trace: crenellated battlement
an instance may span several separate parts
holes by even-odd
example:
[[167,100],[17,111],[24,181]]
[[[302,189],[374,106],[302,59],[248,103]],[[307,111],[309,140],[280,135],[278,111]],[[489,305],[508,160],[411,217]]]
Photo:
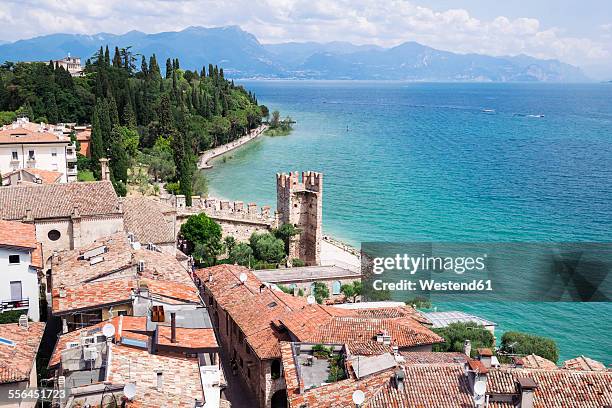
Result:
[[324,174],[312,171],[306,171],[301,173],[301,180],[300,177],[300,173],[296,171],[297,172],[283,173],[277,173],[277,190],[282,190],[286,193],[293,191],[298,191],[302,190],[320,192],[322,191],[323,179],[323,175]]
[[205,198],[198,196],[192,196],[192,205],[189,207],[185,205],[185,197],[181,195],[170,197],[170,199],[175,199],[173,204],[179,212],[190,214],[203,212],[212,218],[220,218],[250,221],[256,221],[262,223],[266,223],[272,226],[276,224],[277,214],[271,214],[271,207],[267,205],[259,207],[254,203],[250,203],[246,204],[242,201],[231,201],[209,197]]

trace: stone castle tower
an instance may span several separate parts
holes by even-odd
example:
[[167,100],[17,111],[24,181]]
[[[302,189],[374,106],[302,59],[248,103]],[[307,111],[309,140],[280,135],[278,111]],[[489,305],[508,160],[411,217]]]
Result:
[[321,253],[322,225],[322,215],[323,173],[310,172],[302,172],[302,181],[297,172],[277,174],[277,208],[279,220],[279,225],[289,223],[300,229],[301,233],[293,238],[289,245],[289,259],[299,258],[309,265],[319,265]]

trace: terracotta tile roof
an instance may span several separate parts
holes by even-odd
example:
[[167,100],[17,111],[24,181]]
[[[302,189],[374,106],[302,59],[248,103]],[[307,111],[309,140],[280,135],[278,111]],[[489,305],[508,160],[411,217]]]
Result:
[[61,172],[39,169],[20,169],[7,173],[2,174],[1,178],[5,179],[15,174],[20,173],[22,174],[20,183],[26,183],[31,181],[27,180],[23,173],[27,173],[27,174],[32,181],[31,182],[33,185],[36,181],[36,179],[40,178],[43,184],[50,184],[59,182],[63,174]]
[[0,144],[24,144],[47,143],[62,143],[69,144],[71,139],[60,136],[45,130],[41,131],[37,129],[35,130],[25,126],[21,126],[14,128],[10,124],[0,129]]
[[75,206],[81,216],[120,215],[121,213],[119,202],[111,183],[106,181],[98,182],[80,182],[61,184],[15,186],[0,188],[0,218],[10,220],[21,220],[26,216],[27,210],[31,210],[33,219],[68,217],[74,214]]
[[65,288],[66,296],[60,298],[60,288],[54,287],[52,291],[52,308],[53,314],[58,315],[76,311],[98,309],[106,306],[131,303],[132,289],[136,287],[136,281],[131,278],[123,278],[90,283]]
[[534,394],[534,408],[600,408],[612,405],[612,371],[581,371],[562,369],[548,370],[500,368],[488,371],[487,380],[487,393],[509,394],[517,393],[517,380],[520,376],[533,379],[537,385]]
[[584,356],[580,356],[573,359],[568,360],[563,363],[563,368],[572,370],[593,371],[606,371],[606,366],[602,363]]
[[200,348],[217,348],[218,344],[216,340],[215,334],[213,329],[200,329],[180,328],[176,328],[176,343],[171,343],[171,327],[167,326],[158,326],[158,344],[166,346],[180,347],[197,349]]
[[41,322],[28,322],[28,328],[21,327],[17,324],[0,324],[0,338],[12,341],[15,345],[9,345],[0,343],[0,383],[29,380],[31,368],[35,359],[44,332],[45,324]]
[[378,318],[391,318],[410,317],[424,324],[432,324],[422,313],[410,306],[403,306],[401,307],[367,308],[352,309],[358,316]]
[[146,197],[135,196],[133,197],[127,197],[122,200],[124,213],[124,227],[126,232],[130,232],[134,234],[137,241],[145,244],[150,242],[156,244],[175,243],[174,223],[166,220],[164,214],[177,211],[173,207],[154,199]]
[[380,332],[387,332],[391,337],[391,342],[401,348],[412,347],[443,342],[442,338],[410,317],[392,318],[378,318],[364,317],[359,315],[353,316],[335,316],[325,313],[325,309],[319,306],[305,307],[282,320],[283,325],[301,341],[306,342],[333,344],[346,344],[351,353],[365,355],[379,354],[390,351],[390,347],[376,341],[376,335]]
[[467,360],[467,356],[465,354],[457,352],[412,352],[408,351],[406,352],[400,352],[400,354],[404,359],[405,364],[435,364],[439,365],[444,364],[459,364],[463,365]]
[[[104,237],[85,247],[75,250],[61,252],[54,258],[52,268],[53,286],[57,288],[61,285],[70,286],[78,285],[82,283],[105,279],[112,279],[130,276],[134,278],[142,277],[152,279],[162,279],[192,285],[192,280],[187,271],[175,257],[169,254],[145,249],[136,250],[130,244],[125,233],[121,232],[108,237]],[[104,260],[91,266],[90,260],[82,259],[83,253],[102,246],[106,246],[106,252],[100,255]],[[137,265],[140,260],[145,261],[145,270],[141,273],[137,273]]]
[[525,368],[540,369],[556,369],[559,367],[555,363],[549,360],[535,354],[531,354],[523,357],[515,358],[515,364],[516,364]]
[[32,224],[28,224],[17,222],[0,220],[0,246],[6,246],[30,249],[37,249],[37,244],[35,230],[35,226]]
[[54,287],[52,293],[52,306],[53,314],[59,315],[71,312],[86,310],[95,310],[112,305],[132,303],[133,292],[144,285],[148,287],[150,294],[155,300],[170,304],[181,304],[186,302],[201,303],[197,289],[193,284],[184,284],[165,280],[137,279],[128,277],[124,278],[106,280],[83,284],[77,286],[65,287],[66,297],[60,297],[60,287]]
[[[195,399],[203,400],[203,394],[201,386],[198,360],[190,358],[170,357],[162,355],[150,354],[146,350],[142,350],[119,345],[113,345],[111,354],[110,364],[108,368],[108,380],[113,383],[122,384],[129,382],[135,382],[137,392],[134,403],[128,405],[134,407],[141,406],[145,407],[168,406],[193,408]],[[157,370],[161,370],[163,378],[163,391],[157,391]]]
[[92,129],[88,128],[84,130],[80,130],[76,132],[76,136],[77,140],[81,142],[84,141],[89,141],[91,138],[91,130]]
[[[280,348],[278,342],[289,338],[273,326],[285,325],[300,341],[347,344],[351,352],[365,354],[377,354],[389,351],[389,347],[376,342],[374,337],[379,330],[391,331],[392,339],[401,347],[405,347],[442,342],[441,338],[410,317],[379,319],[358,315],[355,310],[351,310],[318,305],[308,305],[305,298],[292,296],[263,286],[253,273],[246,268],[232,265],[219,265],[214,267],[197,270],[196,274],[204,283],[220,307],[227,311],[245,335],[246,340],[260,359],[280,357]],[[247,275],[246,284],[240,284],[239,276],[242,272]]]

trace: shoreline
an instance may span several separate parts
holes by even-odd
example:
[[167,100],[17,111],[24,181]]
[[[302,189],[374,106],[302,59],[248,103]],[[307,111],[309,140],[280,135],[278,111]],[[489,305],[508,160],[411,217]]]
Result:
[[268,125],[263,124],[252,130],[244,136],[229,143],[202,152],[198,160],[198,170],[210,169],[214,166],[208,162],[211,160],[235,149],[242,146],[255,139],[265,132],[268,128]]

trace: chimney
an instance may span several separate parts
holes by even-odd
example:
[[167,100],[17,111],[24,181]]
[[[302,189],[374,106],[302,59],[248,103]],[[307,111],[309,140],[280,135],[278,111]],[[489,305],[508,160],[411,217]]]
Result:
[[59,297],[62,298],[66,298],[67,295],[65,287],[63,285],[61,286],[60,286],[58,291],[59,293]]
[[19,327],[26,329],[28,329],[28,316],[24,314],[22,315],[20,315],[18,322]]
[[160,368],[156,370],[157,388],[158,391],[163,391],[163,370]]
[[399,369],[395,371],[394,375],[394,379],[396,387],[398,391],[403,391],[404,387],[405,374],[404,370],[400,367]]
[[32,213],[32,209],[26,209],[26,212],[25,221],[32,221],[33,219]]
[[493,354],[491,350],[492,349],[486,348],[477,348],[478,358],[486,368],[491,368],[491,362]]
[[108,165],[109,160],[106,158],[101,158],[99,159],[101,170],[101,180],[104,181],[110,181],[110,174],[109,163]]
[[471,349],[471,343],[469,339],[466,339],[463,346],[463,352],[466,356],[470,357]]
[[520,391],[520,408],[533,408],[534,404],[534,391],[537,387],[537,385],[533,379],[528,377],[520,377],[517,378],[519,393]]
[[171,317],[171,343],[176,343],[176,315],[175,311],[170,313]]

